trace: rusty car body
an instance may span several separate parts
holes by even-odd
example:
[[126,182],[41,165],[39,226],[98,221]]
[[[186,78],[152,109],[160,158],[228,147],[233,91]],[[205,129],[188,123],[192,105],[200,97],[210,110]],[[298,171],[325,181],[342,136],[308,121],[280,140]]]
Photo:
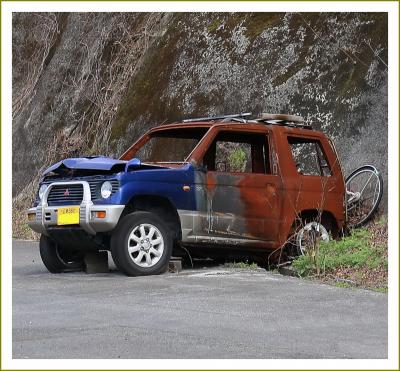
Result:
[[[171,254],[182,255],[183,250],[194,256],[251,256],[264,259],[285,245],[301,223],[317,220],[335,236],[345,225],[345,186],[339,161],[332,141],[323,133],[313,129],[295,116],[265,114],[254,119],[232,116],[164,125],[153,128],[136,142],[117,160],[107,160],[108,166],[96,172],[96,166],[91,166],[89,162],[98,163],[102,158],[91,158],[77,162],[65,161],[54,165],[41,182],[47,187],[42,200],[37,199],[35,207],[28,211],[34,215],[29,223],[33,229],[43,234],[57,246],[66,246],[66,240],[73,241],[74,251],[80,251],[89,247],[96,250],[110,249],[113,254],[113,245],[127,245],[131,249],[139,249],[139,254],[127,252],[122,247],[115,247],[116,263],[127,275],[154,274],[162,272]],[[93,199],[93,188],[87,187],[89,194],[77,202],[90,216],[82,216],[77,225],[57,225],[57,208],[65,204],[65,197],[60,197],[60,203],[49,206],[47,202],[53,186],[65,187],[72,181],[86,182],[92,176],[114,178],[116,185],[108,199]],[[157,258],[158,270],[149,262],[155,257],[156,245],[148,244],[144,238],[155,233],[166,239],[171,246],[157,250],[170,255],[162,263]],[[133,219],[123,228],[118,227],[127,216],[143,212],[151,213],[149,221],[142,225],[139,219]],[[89,209],[103,212],[113,217],[113,221],[92,219]],[[145,229],[135,235],[138,225]],[[185,158],[181,158],[180,148],[184,148]],[[134,264],[141,257],[139,270]],[[85,174],[84,170],[91,171],[90,176]]]

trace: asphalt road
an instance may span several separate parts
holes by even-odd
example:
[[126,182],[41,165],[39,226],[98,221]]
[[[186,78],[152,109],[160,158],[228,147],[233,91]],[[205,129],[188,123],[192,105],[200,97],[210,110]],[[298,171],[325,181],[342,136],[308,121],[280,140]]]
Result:
[[368,291],[339,288],[305,281],[264,271],[251,271],[213,267],[190,269],[178,274],[169,273],[161,276],[131,278],[124,276],[114,269],[108,274],[69,273],[54,275],[48,273],[40,260],[37,243],[13,241],[13,358],[387,358],[387,295]]

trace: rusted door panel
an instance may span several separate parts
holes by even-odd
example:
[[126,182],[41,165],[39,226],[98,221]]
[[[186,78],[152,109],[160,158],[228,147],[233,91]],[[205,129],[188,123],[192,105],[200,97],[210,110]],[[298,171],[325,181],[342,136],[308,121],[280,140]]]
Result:
[[338,191],[333,177],[318,177],[303,175],[299,175],[295,178],[291,178],[285,182],[286,187],[285,188],[291,196],[290,198],[296,211],[298,212],[305,208],[322,209],[326,208],[332,201],[333,195],[337,196]]
[[335,177],[316,177],[304,175],[299,175],[291,177],[287,177],[284,184],[285,190],[285,197],[283,201],[282,211],[282,226],[279,238],[280,241],[285,241],[288,236],[291,226],[297,215],[306,210],[315,210],[323,212],[329,212],[334,215],[340,227],[340,222],[344,220],[339,216],[343,214],[342,200],[343,198],[343,192]]
[[[293,222],[298,214],[305,210],[318,210],[330,212],[335,218],[340,229],[344,220],[344,210],[343,206],[344,188],[344,183],[339,163],[328,141],[321,135],[317,133],[300,133],[288,128],[283,131],[276,136],[277,151],[279,162],[279,167],[282,173],[283,188],[285,191],[282,208],[282,219],[281,230],[279,234],[279,239],[281,243],[287,238]],[[296,168],[296,164],[292,156],[287,137],[290,136],[295,136],[314,139],[319,141],[327,158],[328,163],[331,169],[332,176],[322,176],[304,175],[299,173]],[[282,156],[283,153],[287,153],[287,156]]]
[[208,223],[207,228],[203,233],[219,236],[224,236],[271,241],[276,239],[279,228],[279,219],[281,203],[281,188],[278,176],[260,174],[242,173],[238,173],[232,174],[208,171],[205,176],[204,188],[206,195],[206,205],[208,216]]

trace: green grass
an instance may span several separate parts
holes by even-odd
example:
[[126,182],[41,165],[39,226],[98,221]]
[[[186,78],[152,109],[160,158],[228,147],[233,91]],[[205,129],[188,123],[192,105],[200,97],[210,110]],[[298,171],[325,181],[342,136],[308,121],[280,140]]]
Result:
[[372,288],[372,290],[380,293],[388,293],[388,287],[380,287],[376,288]]
[[[330,279],[343,278],[349,278],[356,283],[354,285],[375,289],[380,292],[385,292],[387,285],[387,246],[382,239],[377,239],[377,229],[387,228],[383,222],[380,221],[372,225],[370,229],[364,228],[353,230],[349,236],[344,237],[340,240],[331,240],[328,242],[321,242],[316,252],[315,256],[306,255],[300,256],[294,260],[292,266],[301,277],[318,277],[323,278],[330,277]],[[335,282],[335,286],[346,287],[352,286],[345,282]]]
[[335,282],[335,284],[334,285],[338,287],[346,288],[350,288],[353,286],[349,283],[345,282]]

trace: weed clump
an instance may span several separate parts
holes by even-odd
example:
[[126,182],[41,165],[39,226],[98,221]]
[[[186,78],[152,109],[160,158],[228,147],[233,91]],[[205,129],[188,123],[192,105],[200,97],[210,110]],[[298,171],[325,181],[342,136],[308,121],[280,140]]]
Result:
[[362,228],[351,231],[350,235],[344,237],[340,240],[332,240],[325,242],[321,241],[319,245],[317,254],[311,256],[308,254],[300,256],[292,262],[292,266],[299,276],[304,277],[316,277],[325,281],[333,281],[335,285],[343,287],[357,286],[374,289],[381,292],[387,292],[387,286],[388,265],[387,254],[387,223],[381,220],[372,224],[366,228]]

